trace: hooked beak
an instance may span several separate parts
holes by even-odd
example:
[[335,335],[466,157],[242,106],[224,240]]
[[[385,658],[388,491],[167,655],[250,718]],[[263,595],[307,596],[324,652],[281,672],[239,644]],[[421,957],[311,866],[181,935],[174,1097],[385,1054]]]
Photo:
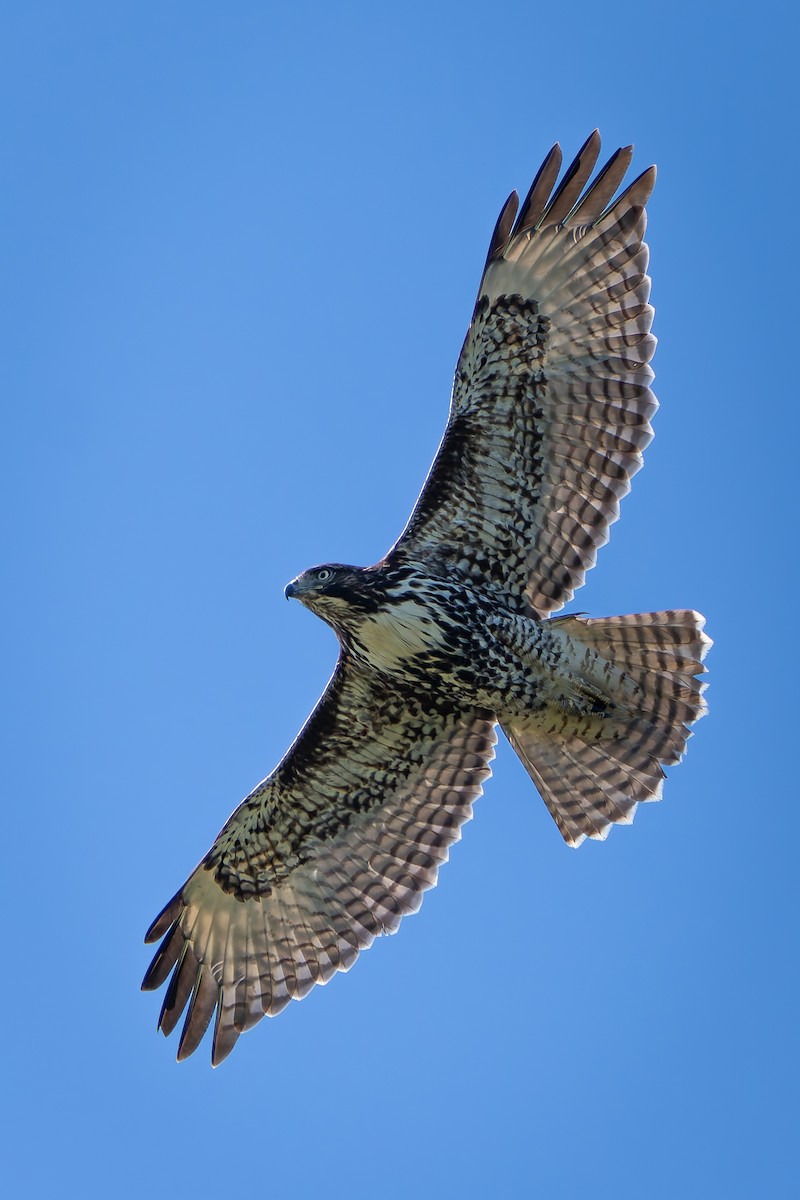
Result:
[[294,581],[292,581],[286,585],[284,591],[284,595],[287,600],[296,596],[297,592]]

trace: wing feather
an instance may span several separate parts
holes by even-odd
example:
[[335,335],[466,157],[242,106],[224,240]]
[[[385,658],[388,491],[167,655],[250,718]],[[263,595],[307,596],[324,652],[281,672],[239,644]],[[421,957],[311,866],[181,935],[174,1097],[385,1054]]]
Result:
[[555,146],[541,167],[509,235],[507,206],[495,232],[474,315],[457,366],[448,425],[430,474],[403,534],[387,556],[390,561],[423,563],[429,571],[460,575],[502,593],[505,602],[545,616],[560,609],[582,583],[608,533],[652,435],[650,421],[657,407],[649,362],[654,352],[644,208],[655,181],[655,168],[648,168],[613,201],[631,159],[632,147],[620,148],[590,183],[601,145],[595,130],[555,188],[561,157]]
[[497,258],[501,257],[507,245],[513,227],[519,201],[517,193],[513,191],[508,198],[501,211],[491,238],[486,263],[486,267]]
[[541,219],[558,176],[562,161],[561,147],[556,143],[545,158],[535,177],[520,211],[514,232],[515,238],[537,227]]
[[564,221],[577,202],[596,163],[600,150],[600,133],[595,129],[583,145],[567,171],[544,211],[541,220],[549,225],[557,225]]
[[633,146],[618,148],[598,174],[571,215],[576,220],[583,225],[591,225],[599,219],[617,190],[625,175],[632,159]]
[[420,908],[423,892],[435,884],[438,871],[487,778],[495,740],[493,716],[485,712],[458,712],[442,697],[400,693],[343,656],[321,701],[283,762],[241,805],[226,824],[209,853],[148,930],[148,940],[164,939],[143,981],[145,989],[158,988],[173,970],[158,1027],[169,1034],[189,1005],[177,1056],[184,1058],[196,1048],[217,1009],[211,1059],[216,1065],[230,1052],[240,1033],[350,966],[375,937],[396,930],[403,916]]

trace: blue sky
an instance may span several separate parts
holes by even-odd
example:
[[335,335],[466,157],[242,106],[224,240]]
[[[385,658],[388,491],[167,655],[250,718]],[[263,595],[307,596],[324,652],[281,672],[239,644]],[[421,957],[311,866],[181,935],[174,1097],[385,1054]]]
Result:
[[[3,436],[6,817],[3,1158],[17,1195],[137,1196],[249,1187],[274,1194],[347,1196],[780,1197],[796,1194],[797,867],[794,840],[796,457],[794,154],[792,35],[777,5],[572,5],[567,9],[465,4],[4,4],[1,56]],[[374,562],[402,529],[444,426],[450,381],[497,210],[513,186],[523,190],[554,139],[572,153],[596,125],[608,151],[634,140],[637,168],[659,163],[649,234],[658,337],[656,440],[578,605],[596,615],[684,605],[708,614],[711,712],[657,804],[602,844],[567,850],[509,747],[501,746],[487,792],[421,912],[330,984],[246,1036],[215,1073],[205,1047],[184,1065],[154,1029],[160,1001],[137,990],[150,956],[143,930],[205,851],[228,813],[281,756],[320,693],[336,655],[331,632],[281,594],[286,580],[316,561]]]

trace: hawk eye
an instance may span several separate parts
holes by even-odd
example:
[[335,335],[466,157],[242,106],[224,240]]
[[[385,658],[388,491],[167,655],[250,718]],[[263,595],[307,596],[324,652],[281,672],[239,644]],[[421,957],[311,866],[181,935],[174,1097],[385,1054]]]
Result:
[[325,582],[329,580],[332,576],[333,572],[328,568],[321,568],[317,573],[317,578],[318,582]]

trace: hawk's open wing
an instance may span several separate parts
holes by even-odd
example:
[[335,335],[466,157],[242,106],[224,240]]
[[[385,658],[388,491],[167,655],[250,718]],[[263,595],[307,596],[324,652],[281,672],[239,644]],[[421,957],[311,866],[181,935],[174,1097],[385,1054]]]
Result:
[[655,167],[647,170],[611,205],[630,161],[633,148],[620,149],[586,189],[601,143],[595,130],[553,193],[562,155],[556,144],[543,164],[515,222],[517,195],[513,193],[502,212],[492,239],[476,308],[457,366],[448,425],[434,464],[407,526],[388,557],[391,561],[423,561],[429,570],[467,575],[544,616],[561,608],[580,585],[605,540],[652,434],[649,422],[658,405],[648,386],[654,376],[647,364],[653,353],[644,208],[655,181]]
[[495,744],[494,719],[485,712],[457,712],[441,697],[394,692],[343,657],[315,711],[281,764],[235,811],[201,864],[152,925],[145,940],[164,939],[143,981],[144,989],[158,988],[173,971],[158,1025],[167,1035],[177,1024],[188,1001],[189,1009],[177,1055],[183,1059],[197,1047],[216,1009],[212,1062],[216,1065],[229,1053],[240,1033],[350,965],[378,934],[395,931],[403,915],[419,908],[423,891],[435,884],[438,871],[487,778]]

